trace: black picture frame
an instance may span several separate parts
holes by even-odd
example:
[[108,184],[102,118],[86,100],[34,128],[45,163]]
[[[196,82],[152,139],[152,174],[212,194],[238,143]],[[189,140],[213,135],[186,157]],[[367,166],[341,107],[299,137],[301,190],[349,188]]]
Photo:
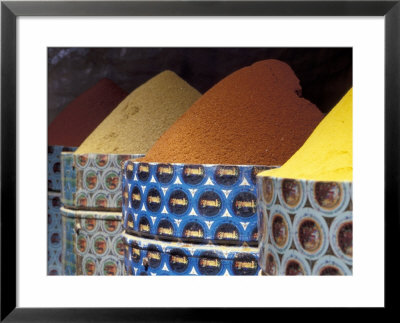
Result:
[[16,243],[12,246],[9,241],[17,241],[16,230],[16,53],[16,19],[20,16],[247,16],[384,16],[385,22],[385,202],[385,309],[394,309],[392,291],[399,285],[391,254],[399,254],[395,244],[389,244],[391,238],[398,237],[400,224],[399,217],[399,157],[400,63],[400,0],[394,1],[146,1],[75,1],[71,2],[43,1],[2,1],[1,6],[1,237],[1,322],[73,322],[98,321],[96,322],[155,321],[233,321],[239,318],[241,309],[216,309],[210,310],[176,308],[172,309],[84,308],[79,309],[63,308],[16,308]]

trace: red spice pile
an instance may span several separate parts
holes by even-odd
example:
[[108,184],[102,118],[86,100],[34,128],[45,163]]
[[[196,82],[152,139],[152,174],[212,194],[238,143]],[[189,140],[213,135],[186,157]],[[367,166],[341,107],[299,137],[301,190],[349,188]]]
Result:
[[48,131],[48,145],[57,145],[74,147],[78,147],[86,138],[111,112],[127,95],[127,93],[110,80],[105,78],[101,80],[88,90],[76,98],[61,111],[49,126]]
[[264,60],[239,70],[225,78],[208,91],[199,99],[165,132],[144,157],[138,160],[148,162],[214,164],[261,165],[282,165],[298,150],[322,119],[323,115],[315,105],[300,97],[301,89],[298,78],[287,64],[277,60]]

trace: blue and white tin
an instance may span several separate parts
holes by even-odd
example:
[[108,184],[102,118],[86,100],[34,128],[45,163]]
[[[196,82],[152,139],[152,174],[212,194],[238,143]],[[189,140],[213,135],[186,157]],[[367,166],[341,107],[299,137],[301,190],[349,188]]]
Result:
[[267,166],[203,165],[146,163],[128,161],[124,164],[122,183],[122,206],[124,223],[127,233],[149,238],[174,240],[179,239],[189,242],[240,245],[245,243],[257,246],[257,213],[256,176],[258,172],[272,168]]
[[76,154],[63,152],[61,155],[61,171],[62,193],[62,201],[65,206],[69,208],[83,210],[112,211],[120,211],[122,206],[121,177],[121,171],[124,161],[134,158],[142,157],[143,155],[96,154]]
[[57,192],[61,192],[61,163],[60,156],[63,151],[74,151],[78,148],[72,147],[60,146],[48,146],[48,191]]
[[47,249],[48,251],[48,275],[60,275],[62,271],[61,261],[62,241],[62,225],[60,209],[61,205],[60,197],[60,193],[48,192],[48,208],[47,206],[48,214]]
[[125,252],[124,271],[126,275],[193,275],[197,276],[210,275],[226,276],[237,275],[260,275],[261,273],[258,263],[258,249],[253,247],[245,246],[240,247],[207,245],[160,241],[133,236],[124,234]]
[[63,231],[64,237],[62,243],[62,263],[64,275],[122,275],[122,267],[124,256],[124,243],[122,236],[121,213],[117,212],[104,212],[92,211],[72,210],[62,207],[61,210],[63,225]]
[[352,275],[353,234],[352,225],[352,201],[351,182],[328,182],[267,177],[259,175],[257,179],[258,199],[259,206],[258,211],[259,248],[260,252],[259,263],[264,273],[268,275]]

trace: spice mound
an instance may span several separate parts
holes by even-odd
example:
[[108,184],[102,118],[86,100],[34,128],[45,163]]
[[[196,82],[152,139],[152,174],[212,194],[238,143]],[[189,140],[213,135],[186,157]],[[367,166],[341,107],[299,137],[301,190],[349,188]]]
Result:
[[157,141],[141,161],[150,162],[209,164],[266,165],[281,165],[289,159],[305,141],[324,116],[315,105],[300,97],[301,87],[298,79],[291,68],[286,63],[276,60],[264,60],[239,70],[226,77],[209,90],[186,111]]
[[75,99],[62,110],[52,122],[48,128],[48,145],[58,145],[63,146],[78,147],[84,140],[98,125],[127,95],[127,93],[110,80],[105,78],[101,80],[88,90],[83,93]]
[[267,176],[285,178],[302,179],[324,181],[352,181],[352,172],[353,168],[352,163],[352,88],[347,93],[341,100],[328,114],[316,128],[304,144],[281,168],[262,172],[258,176]]
[[76,154],[96,153],[117,154],[145,154],[166,129],[170,126],[202,95],[172,71],[164,71],[143,84],[128,95],[113,111],[89,136],[76,151]]

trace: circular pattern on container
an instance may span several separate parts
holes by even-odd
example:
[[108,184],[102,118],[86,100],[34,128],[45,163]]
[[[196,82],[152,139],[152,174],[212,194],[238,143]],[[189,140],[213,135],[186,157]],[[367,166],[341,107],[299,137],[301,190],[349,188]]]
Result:
[[182,168],[181,177],[182,181],[186,184],[192,186],[196,186],[202,184],[206,178],[206,172],[204,166],[200,165],[184,165]]
[[278,254],[273,246],[269,245],[267,248],[266,254],[264,255],[265,259],[265,272],[266,274],[271,276],[278,275],[280,268],[280,262]]
[[147,182],[150,176],[150,164],[146,163],[138,163],[137,166],[137,177],[139,181],[143,182]]
[[189,257],[185,252],[183,249],[177,248],[173,248],[175,249],[171,249],[168,255],[168,263],[170,270],[171,270],[175,273],[182,274],[186,273],[189,269]]
[[103,258],[100,263],[100,274],[106,276],[113,276],[120,275],[120,260],[115,257],[111,256],[109,257]]
[[229,195],[228,200],[229,207],[232,214],[239,217],[244,218],[249,218],[256,215],[257,209],[257,199],[255,194],[252,190],[244,188],[234,189]]
[[218,225],[215,231],[214,235],[214,239],[217,241],[240,241],[240,240],[242,236],[241,231],[237,225],[231,222],[225,222],[223,223]]
[[194,200],[196,201],[196,205],[195,205],[197,213],[198,214],[207,218],[210,218],[220,216],[224,212],[225,208],[225,201],[224,194],[218,190],[211,186],[205,186],[200,189],[196,192]]
[[161,193],[156,185],[151,185],[149,186],[148,186],[144,195],[146,196],[146,200],[145,202],[147,210],[153,213],[157,213],[158,211],[162,210],[163,202],[163,198]]
[[323,217],[319,215],[319,213],[313,209],[309,208],[304,208],[297,213],[293,222],[293,231],[294,241],[297,249],[308,258],[314,260],[319,258],[326,253],[329,246],[329,229]]
[[81,227],[88,233],[94,234],[93,233],[98,231],[99,225],[100,225],[98,220],[96,219],[94,215],[90,214],[88,215],[87,215],[83,218],[81,218]]
[[279,253],[284,253],[290,246],[292,242],[292,226],[290,218],[283,207],[279,205],[275,205],[270,211],[268,226],[269,231],[268,234],[273,245]]
[[218,275],[221,271],[223,267],[222,261],[221,260],[218,255],[218,254],[213,251],[203,251],[199,256],[197,262],[197,268],[201,275]]
[[92,203],[94,207],[99,208],[106,208],[110,207],[110,203],[108,198],[109,194],[108,192],[103,190],[98,190],[92,197]]
[[92,247],[91,249],[94,254],[98,256],[103,257],[108,254],[109,250],[108,238],[106,233],[101,232],[96,233],[92,238],[92,244],[91,242]]
[[181,224],[182,231],[180,235],[183,239],[193,240],[194,239],[204,239],[205,235],[205,229],[201,222],[195,219],[189,218]]
[[53,198],[52,196],[51,203],[54,208],[58,208],[61,207],[61,202],[59,197],[58,196],[54,196]]
[[85,169],[83,173],[83,185],[86,190],[92,192],[98,189],[99,186],[101,181],[101,175],[99,171],[95,168],[90,167],[90,168]]
[[127,213],[126,220],[126,224],[125,226],[128,233],[130,233],[134,231],[134,218],[133,214],[129,211]]
[[237,254],[236,254],[232,262],[232,271],[234,275],[256,275],[258,270],[258,263],[257,259],[254,255],[247,253],[239,253]]
[[49,234],[49,246],[52,248],[56,248],[61,247],[61,232],[58,230],[54,231],[50,231]]
[[156,177],[158,181],[161,185],[171,184],[176,176],[176,173],[174,168],[173,165],[169,164],[157,164],[156,171]]
[[313,207],[317,210],[321,212],[326,216],[332,217],[346,209],[350,199],[350,191],[348,183],[338,182],[320,182],[308,181],[308,193],[310,202]]
[[278,194],[281,204],[290,212],[295,212],[303,207],[307,200],[306,195],[306,185],[304,181],[300,180],[289,179],[283,178],[285,179],[276,179],[276,186],[278,189]]
[[258,209],[257,213],[258,217],[257,221],[258,229],[258,241],[268,241],[268,213],[266,208],[265,207],[263,202],[259,202],[257,207]]
[[122,194],[120,191],[116,193],[112,199],[111,206],[120,209],[122,208],[123,201],[122,200]]
[[151,244],[147,246],[146,258],[147,256],[149,266],[154,269],[159,268],[162,262],[162,253],[156,245]]
[[124,241],[122,237],[123,236],[117,236],[113,239],[112,244],[112,248],[113,254],[119,258],[123,259],[125,252],[125,248]]
[[110,235],[114,235],[120,232],[121,226],[121,219],[118,217],[114,215],[110,215],[103,218],[101,222],[103,231],[109,234]]
[[120,175],[120,171],[119,170],[114,168],[115,169],[110,169],[104,172],[103,175],[102,180],[103,178],[103,184],[106,189],[111,192],[114,192],[120,189],[121,181]]
[[139,216],[138,225],[138,231],[142,233],[150,233],[152,228],[151,229],[151,225],[146,215],[147,214],[142,214],[144,215]]
[[262,177],[260,180],[262,189],[261,196],[263,201],[267,207],[271,207],[275,202],[277,193],[276,187],[276,181],[274,178],[268,177]]
[[173,214],[177,216],[183,216],[190,212],[191,206],[191,200],[190,198],[191,194],[185,189],[181,186],[174,185],[169,188],[167,192],[165,200],[167,205],[168,211]]
[[98,274],[97,270],[98,265],[96,260],[94,256],[90,255],[85,255],[82,261],[82,269],[83,275],[92,276],[96,275]]
[[141,206],[142,202],[142,194],[140,189],[136,184],[132,189],[130,198],[131,206],[134,209],[139,210]]
[[313,268],[312,275],[319,275],[323,276],[330,275],[328,276],[337,275],[352,275],[350,269],[346,266],[344,262],[337,258],[333,256],[324,256],[315,263]]
[[57,162],[53,164],[53,172],[56,174],[60,173],[61,169],[60,171],[61,166],[60,162]]
[[159,220],[157,227],[157,235],[167,237],[173,237],[175,232],[176,232],[174,225],[173,226],[172,222],[165,218],[163,218]]
[[56,276],[61,275],[61,269],[57,266],[49,266],[48,269],[48,275],[51,276]]
[[335,255],[341,259],[347,264],[352,265],[353,245],[353,222],[352,211],[348,211],[341,214],[336,217],[332,223],[330,229],[330,244]]
[[87,254],[90,247],[91,241],[87,233],[82,231],[80,231],[80,233],[76,235],[76,241],[75,246],[76,244],[76,250],[79,255],[83,256]]
[[104,154],[95,154],[94,162],[94,166],[96,166],[96,168],[103,169],[107,168],[111,161],[110,155]]
[[127,161],[125,164],[125,175],[128,180],[132,180],[134,173],[135,166],[134,162],[130,161]]
[[295,275],[311,275],[311,271],[310,266],[306,259],[296,250],[288,250],[283,256],[281,263],[280,271],[280,275],[292,276]]
[[117,154],[114,158],[114,164],[117,169],[122,169],[124,165],[124,163],[130,159],[131,157],[131,155],[124,155]]
[[89,155],[87,154],[83,154],[81,155],[76,155],[74,156],[75,160],[75,164],[77,168],[81,169],[85,169],[89,164]]
[[92,204],[92,201],[88,194],[84,191],[78,191],[75,196],[75,203],[76,207],[85,208]]
[[215,170],[213,175],[213,179],[214,183],[218,184],[218,185],[226,187],[230,187],[234,186],[238,183],[241,176],[241,171],[239,167],[237,166],[220,165],[215,167]]

